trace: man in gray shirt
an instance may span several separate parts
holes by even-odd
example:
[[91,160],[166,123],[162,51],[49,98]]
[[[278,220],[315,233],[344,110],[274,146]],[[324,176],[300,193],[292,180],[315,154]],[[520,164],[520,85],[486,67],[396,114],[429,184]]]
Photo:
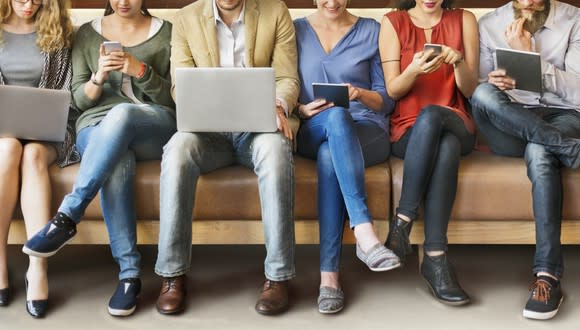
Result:
[[[524,317],[536,319],[548,319],[555,316],[563,299],[560,280],[563,274],[563,264],[560,241],[562,209],[562,186],[560,172],[562,166],[577,169],[580,165],[580,9],[557,1],[545,0],[514,0],[479,19],[480,37],[480,84],[472,96],[473,115],[481,133],[486,139],[492,151],[497,154],[515,157],[524,157],[532,184],[533,208],[536,226],[536,248],[533,271],[536,278],[530,289],[529,298],[523,312]],[[543,91],[539,93],[517,90],[518,82],[507,76],[505,70],[494,69],[494,58],[496,47],[540,53]]]

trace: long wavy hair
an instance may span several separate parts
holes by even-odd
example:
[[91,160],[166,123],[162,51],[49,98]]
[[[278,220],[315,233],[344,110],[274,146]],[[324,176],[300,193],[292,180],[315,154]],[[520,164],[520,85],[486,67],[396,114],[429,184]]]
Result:
[[[73,26],[69,15],[70,4],[70,0],[44,0],[34,17],[34,29],[37,34],[37,38],[36,43],[41,51],[51,53],[63,48],[71,48],[73,35]],[[2,28],[14,12],[12,7],[11,0],[0,0],[0,45],[2,42]]]
[[[416,5],[416,1],[414,0],[399,0],[397,3],[397,9],[402,10],[408,10],[415,7]],[[445,9],[451,9],[452,7],[453,0],[444,0],[442,4],[442,8]]]
[[[114,10],[113,10],[109,0],[106,0],[106,5],[105,9],[104,16],[106,16],[110,15],[114,13]],[[152,16],[149,12],[146,6],[145,1],[146,0],[143,0],[141,6],[141,13],[145,16]]]

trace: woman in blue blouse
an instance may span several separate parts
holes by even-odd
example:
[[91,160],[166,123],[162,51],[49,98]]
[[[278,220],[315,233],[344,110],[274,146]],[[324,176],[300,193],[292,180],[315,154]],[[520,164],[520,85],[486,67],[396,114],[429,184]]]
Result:
[[[366,202],[364,168],[385,161],[389,155],[388,116],[394,105],[387,95],[378,50],[379,23],[371,19],[356,17],[346,10],[347,0],[317,0],[317,10],[311,16],[295,20],[298,55],[299,73],[302,84],[297,111],[303,122],[298,133],[298,153],[308,158],[317,159],[318,183],[318,212],[320,225],[321,283],[318,304],[320,313],[335,313],[341,310],[344,304],[344,295],[340,287],[338,276],[343,229],[346,210],[357,241],[356,254],[372,271],[385,271],[401,266],[398,257],[382,245],[375,232]],[[343,83],[348,85],[350,104],[349,108],[338,107],[323,99],[314,99],[311,83]]]

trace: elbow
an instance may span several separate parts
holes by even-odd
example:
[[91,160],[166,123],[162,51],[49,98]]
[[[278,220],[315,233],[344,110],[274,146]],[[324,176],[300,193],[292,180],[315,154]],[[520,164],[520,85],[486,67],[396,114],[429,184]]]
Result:
[[476,80],[471,82],[462,88],[460,89],[462,93],[466,98],[470,98],[473,94],[475,90],[478,85],[478,81]]

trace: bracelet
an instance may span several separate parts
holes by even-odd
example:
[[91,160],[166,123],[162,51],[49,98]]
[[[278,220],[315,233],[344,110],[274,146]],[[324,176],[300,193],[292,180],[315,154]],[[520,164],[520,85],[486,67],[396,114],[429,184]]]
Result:
[[94,72],[91,76],[90,81],[93,85],[100,87],[102,87],[104,84],[104,82],[99,83],[96,79],[96,75]]
[[147,67],[145,63],[143,62],[141,62],[141,65],[139,73],[136,76],[137,79],[141,79],[145,75]]
[[400,60],[398,59],[392,59],[390,60],[382,60],[381,63],[396,62],[400,62]]

